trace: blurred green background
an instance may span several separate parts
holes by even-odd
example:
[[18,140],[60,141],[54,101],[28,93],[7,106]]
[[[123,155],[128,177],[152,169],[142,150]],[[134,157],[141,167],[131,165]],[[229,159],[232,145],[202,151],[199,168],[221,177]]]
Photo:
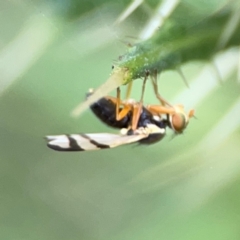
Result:
[[[186,88],[180,76],[175,72],[165,72],[159,81],[163,95],[173,103],[182,102],[188,108],[195,108],[197,119],[192,120],[184,135],[173,137],[171,131],[163,141],[150,146],[125,146],[114,149],[93,152],[63,153],[52,151],[46,147],[43,137],[47,135],[84,132],[117,132],[101,124],[88,110],[78,119],[71,118],[70,113],[79,102],[83,101],[88,88],[100,86],[108,77],[111,70],[111,66],[127,48],[125,42],[135,42],[138,34],[149,17],[146,12],[158,4],[158,1],[147,1],[147,8],[140,8],[125,21],[113,27],[113,23],[130,2],[126,0],[116,1],[105,0],[77,1],[31,1],[9,0],[0,2],[0,172],[0,239],[8,240],[61,239],[108,239],[119,240],[136,239],[195,240],[206,239],[217,240],[240,239],[240,117],[240,92],[236,68],[229,70],[232,65],[236,66],[236,52],[232,51],[233,58],[224,57],[219,69],[224,81],[220,84],[213,70],[209,68],[206,74],[198,79],[205,63],[191,63],[183,67],[183,71],[190,84],[190,89]],[[145,103],[156,103],[149,83],[145,97]],[[136,100],[140,95],[141,81],[135,81],[133,95]]]

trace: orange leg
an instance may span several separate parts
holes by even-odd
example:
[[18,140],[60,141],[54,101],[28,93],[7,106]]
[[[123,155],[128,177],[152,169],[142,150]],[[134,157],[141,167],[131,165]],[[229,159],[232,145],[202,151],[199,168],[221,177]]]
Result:
[[142,91],[140,99],[140,102],[133,105],[133,112],[132,119],[131,128],[134,132],[137,128],[137,127],[139,120],[142,110],[143,104],[143,100],[145,89],[146,83],[148,76],[148,74],[146,74],[146,76],[144,78],[142,87]]
[[132,107],[132,106],[127,104],[125,105],[124,106],[121,110],[120,112],[116,113],[116,120],[119,121],[122,119],[131,111]]
[[133,83],[133,81],[132,81],[128,84],[127,89],[126,95],[125,99],[129,99],[130,97],[131,92]]
[[166,114],[170,114],[170,115],[175,113],[176,112],[174,108],[171,108],[159,105],[149,105],[145,107],[153,114],[156,115]]
[[141,103],[134,104],[133,107],[133,112],[132,119],[131,128],[134,132],[137,128],[138,123],[140,116],[140,115],[142,111],[142,103],[140,102]]
[[[140,101],[141,102],[133,104],[131,103],[126,103],[121,101],[121,97],[120,88],[117,88],[117,96],[116,98],[112,97],[106,97],[115,103],[116,105],[116,120],[118,121],[122,119],[132,110],[133,112],[132,116],[131,129],[136,131],[138,123],[140,115],[141,115],[143,104],[143,100],[146,82],[148,77],[147,73],[143,81],[142,91]],[[128,100],[131,92],[132,84],[131,82],[128,86],[126,97]],[[123,106],[123,107],[120,111],[120,107]]]
[[120,108],[121,101],[120,94],[120,89],[118,86],[117,91],[116,106],[116,119],[119,120],[121,119],[118,119],[118,116]]
[[[125,117],[129,112],[131,109],[132,108],[130,104],[123,104],[121,101],[120,93],[120,89],[118,86],[117,91],[116,106],[116,120],[119,121]],[[123,107],[120,112],[120,105],[123,105]]]
[[154,92],[157,98],[161,103],[163,106],[167,105],[171,107],[172,105],[165,100],[160,94],[158,90],[157,77],[157,70],[156,70],[152,78],[151,77],[153,88],[154,88]]
[[143,81],[142,89],[140,101],[142,104],[144,95],[146,83],[148,75],[146,75]]
[[[120,88],[117,88],[117,96],[116,98],[111,96],[107,96],[104,98],[111,100],[115,105],[116,103],[116,113],[115,111],[116,120],[119,121],[125,117],[131,110],[132,109],[132,105],[131,103],[127,104],[129,103],[123,103],[120,96]],[[121,107],[123,108],[120,108]]]

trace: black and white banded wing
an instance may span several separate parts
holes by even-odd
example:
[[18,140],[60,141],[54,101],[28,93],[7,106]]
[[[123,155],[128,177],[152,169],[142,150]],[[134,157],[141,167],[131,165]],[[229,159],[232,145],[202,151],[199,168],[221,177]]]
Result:
[[103,149],[109,148],[113,148],[118,146],[132,143],[140,141],[140,140],[148,137],[148,134],[126,135],[121,135],[106,133],[93,133],[89,134],[76,134],[64,135],[46,136],[47,144],[48,147],[57,151],[87,151]]

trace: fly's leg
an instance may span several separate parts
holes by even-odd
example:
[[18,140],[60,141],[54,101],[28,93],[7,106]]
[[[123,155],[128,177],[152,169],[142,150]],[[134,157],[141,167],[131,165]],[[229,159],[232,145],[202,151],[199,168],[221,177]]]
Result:
[[133,106],[133,111],[131,127],[131,128],[134,132],[137,128],[140,116],[142,111],[143,105],[143,101],[145,89],[147,79],[149,75],[149,73],[146,73],[146,74],[143,81],[142,90],[141,94],[140,101],[139,103],[135,103]]
[[138,124],[140,116],[142,109],[142,104],[140,103],[136,103],[138,104],[134,104],[133,107],[132,123],[131,124],[130,129],[134,131],[137,129]]
[[126,100],[130,98],[131,90],[132,92],[133,81],[132,81],[128,84],[126,94],[126,99],[125,97]]
[[175,113],[175,109],[173,108],[166,107],[161,105],[148,105],[146,106],[147,110],[148,110],[154,115],[169,114],[171,115]]
[[[116,113],[115,111],[116,120],[119,121],[125,117],[131,110],[132,108],[132,104],[130,103],[123,103],[121,99],[121,95],[119,86],[117,89],[117,96],[116,98],[109,96],[106,97],[106,98],[111,100],[116,106]],[[123,106],[122,108],[120,107]]]
[[157,76],[157,71],[156,69],[151,79],[152,81],[152,83],[155,95],[159,101],[160,101],[163,106],[168,105],[170,107],[172,107],[172,105],[161,96],[158,89]]

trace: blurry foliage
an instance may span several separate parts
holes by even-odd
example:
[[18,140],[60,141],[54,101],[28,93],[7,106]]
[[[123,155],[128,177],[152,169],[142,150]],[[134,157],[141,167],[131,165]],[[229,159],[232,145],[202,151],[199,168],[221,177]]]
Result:
[[[159,82],[164,96],[171,102],[175,103],[179,101],[190,108],[196,97],[200,98],[195,107],[197,120],[192,120],[185,134],[172,139],[171,130],[163,141],[151,146],[129,146],[94,152],[68,153],[59,153],[52,151],[46,147],[43,137],[48,134],[88,132],[115,132],[101,124],[88,110],[77,120],[70,117],[70,110],[83,99],[88,88],[99,86],[108,76],[111,69],[112,62],[126,51],[126,45],[119,40],[130,40],[126,36],[136,37],[147,19],[140,8],[118,27],[112,29],[112,23],[130,1],[78,1],[80,9],[71,14],[71,1],[41,1],[11,1],[0,1],[0,82],[1,86],[0,105],[0,192],[1,196],[0,213],[0,239],[13,240],[19,239],[30,240],[46,239],[53,240],[77,239],[116,240],[160,240],[198,240],[202,239],[221,240],[239,240],[240,236],[239,224],[240,218],[240,162],[239,147],[240,143],[239,112],[239,85],[237,81],[236,62],[226,61],[219,70],[224,70],[233,64],[235,70],[225,75],[221,86],[217,80],[215,72],[211,69],[196,85],[198,75],[204,63],[192,63],[183,66],[183,71],[190,84],[190,89],[186,89],[179,75],[169,71],[161,75]],[[146,87],[145,103],[157,103],[150,86]],[[204,1],[199,6],[199,11],[210,11],[217,1]],[[142,81],[135,81],[132,98],[139,98]],[[148,1],[149,6],[156,6],[159,1]],[[114,4],[122,5],[122,9],[114,8]],[[198,4],[195,0],[190,4]]]
[[43,4],[44,2],[50,6],[55,12],[57,14],[58,14],[66,19],[64,20],[75,20],[85,14],[89,12],[98,8],[100,8],[104,5],[109,5],[109,4],[113,5],[113,4],[118,6],[120,8],[124,9],[125,6],[131,2],[131,0],[111,1],[113,0],[96,0],[92,1],[86,0],[49,0],[51,1],[45,0],[36,0],[34,1],[30,1],[34,4]]
[[[150,75],[157,69],[159,73],[165,70],[175,69],[187,62],[196,60],[200,61],[210,61],[216,53],[223,51],[225,49],[239,45],[240,39],[239,30],[240,32],[240,21],[239,21],[230,38],[223,46],[218,46],[227,23],[233,14],[233,5],[227,6],[220,10],[217,9],[217,4],[211,9],[210,3],[201,4],[201,1],[194,1],[199,3],[195,6],[182,0],[163,26],[149,39],[133,46],[128,52],[121,57],[119,64],[121,68],[126,68],[128,77],[123,82],[128,82],[140,77],[144,77],[146,70],[150,71]],[[240,6],[237,7],[240,11]]]

